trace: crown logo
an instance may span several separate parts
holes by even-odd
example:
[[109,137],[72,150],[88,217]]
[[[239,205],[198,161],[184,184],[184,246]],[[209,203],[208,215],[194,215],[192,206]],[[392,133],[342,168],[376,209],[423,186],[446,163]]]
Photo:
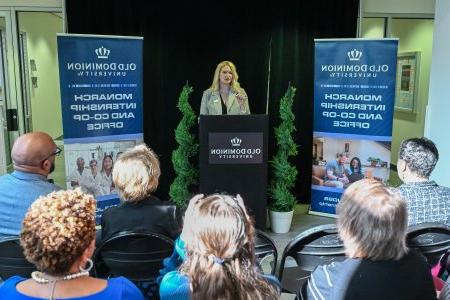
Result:
[[362,51],[359,51],[355,49],[352,50],[347,52],[347,55],[350,61],[359,61],[362,56]]
[[98,58],[101,59],[107,59],[110,53],[110,52],[111,51],[106,48],[102,46],[99,48],[95,49],[95,52]]
[[237,137],[234,137],[234,138],[230,140],[232,146],[235,147],[239,147],[241,144],[242,140]]

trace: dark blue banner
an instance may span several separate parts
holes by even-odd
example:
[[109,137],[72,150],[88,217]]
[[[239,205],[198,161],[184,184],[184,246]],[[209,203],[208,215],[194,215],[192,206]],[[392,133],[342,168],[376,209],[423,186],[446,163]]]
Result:
[[142,104],[143,95],[142,80],[143,69],[142,56],[143,39],[139,37],[98,36],[62,34],[57,37],[64,140],[65,164],[67,189],[80,188],[86,193],[94,195],[97,200],[97,214],[96,219],[98,223],[103,209],[119,204],[119,197],[112,178],[114,163],[123,152],[142,142],[143,138],[143,127]]
[[373,178],[386,182],[389,176],[388,168],[390,161],[390,143],[392,136],[393,111],[394,107],[398,39],[369,40],[365,39],[343,39],[341,40],[315,40],[314,122],[313,157],[313,176],[311,212],[334,214],[337,201],[345,188],[354,182],[363,178]]
[[317,40],[315,44],[314,126],[314,131],[385,137],[390,138],[392,134],[393,106],[395,98],[395,81],[397,54],[397,40],[360,40],[324,41]]
[[65,139],[120,135],[141,134],[143,130],[142,124],[142,100],[143,96],[142,87],[142,50],[143,42],[142,38],[119,38],[92,36],[64,35],[58,35],[58,53],[64,136]]

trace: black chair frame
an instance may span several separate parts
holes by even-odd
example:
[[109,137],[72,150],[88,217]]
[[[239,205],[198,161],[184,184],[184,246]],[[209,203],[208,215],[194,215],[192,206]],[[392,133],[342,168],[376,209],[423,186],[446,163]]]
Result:
[[0,280],[6,280],[10,277],[17,275],[27,278],[31,277],[31,273],[37,269],[34,265],[27,261],[23,253],[23,250],[20,244],[20,237],[10,237],[12,238],[7,238],[0,241]]
[[299,259],[298,255],[309,255],[312,257],[317,257],[327,263],[329,263],[335,260],[341,260],[345,259],[345,250],[342,242],[337,238],[337,228],[335,224],[327,224],[323,225],[320,225],[306,230],[297,235],[294,239],[290,241],[284,250],[282,255],[278,277],[281,283],[287,256],[295,259],[298,265],[301,266],[303,262]]
[[255,254],[258,260],[261,261],[266,257],[270,255],[274,255],[274,263],[272,267],[271,265],[271,275],[275,275],[278,257],[278,252],[274,242],[264,231],[258,229],[256,230],[255,247]]

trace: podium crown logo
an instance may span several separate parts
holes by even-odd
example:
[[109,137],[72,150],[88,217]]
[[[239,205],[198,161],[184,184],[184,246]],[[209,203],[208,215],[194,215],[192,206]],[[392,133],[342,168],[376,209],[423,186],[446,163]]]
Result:
[[361,51],[354,49],[352,50],[347,52],[347,55],[350,61],[359,61],[362,56],[362,51]]
[[107,59],[110,53],[110,50],[102,46],[99,48],[95,49],[95,52],[98,58],[101,59]]
[[230,140],[232,146],[235,147],[239,147],[241,144],[242,140],[237,137],[234,137],[234,138]]

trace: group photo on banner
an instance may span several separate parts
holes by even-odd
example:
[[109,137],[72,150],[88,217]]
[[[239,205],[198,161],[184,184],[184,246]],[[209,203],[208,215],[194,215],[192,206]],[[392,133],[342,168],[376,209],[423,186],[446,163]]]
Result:
[[57,34],[62,109],[67,190],[79,187],[85,192],[94,195],[97,200],[97,220],[99,220],[102,211],[108,207],[119,204],[119,199],[112,177],[114,163],[123,152],[143,142],[142,103],[142,55],[143,39],[139,37],[128,37],[63,34]]
[[389,178],[395,88],[398,39],[315,39],[314,107],[311,202],[310,213],[334,217],[342,192],[352,183],[367,177],[386,183]]

